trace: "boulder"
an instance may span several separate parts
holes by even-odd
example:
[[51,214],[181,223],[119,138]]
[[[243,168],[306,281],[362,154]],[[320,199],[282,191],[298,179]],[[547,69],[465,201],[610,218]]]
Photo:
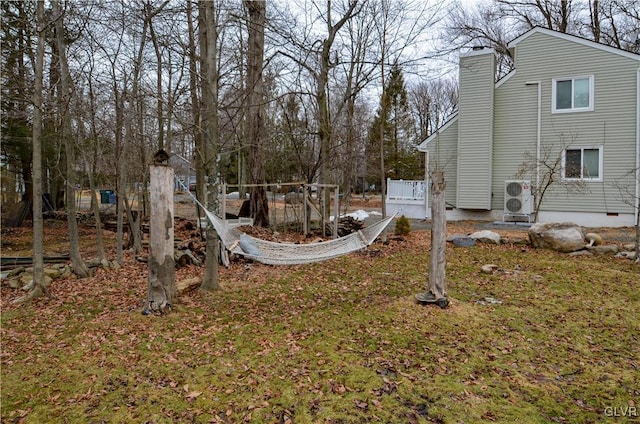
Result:
[[494,264],[486,264],[481,267],[481,272],[485,274],[493,274],[498,268],[498,266]]
[[47,267],[45,267],[43,271],[44,271],[45,276],[49,276],[52,279],[58,278],[61,274],[60,270],[55,268]]
[[501,244],[501,236],[498,234],[489,230],[483,230],[471,234],[470,237],[480,242],[486,243]]
[[571,256],[591,256],[595,255],[591,252],[587,250],[581,250],[579,251],[575,251],[568,254]]
[[636,258],[636,252],[634,251],[622,251],[615,255],[615,257],[620,258],[635,260]]
[[466,236],[457,236],[459,237],[455,237],[450,240],[455,246],[460,247],[470,247],[475,245],[476,241],[476,240],[470,237]]
[[618,253],[619,249],[617,245],[602,245],[598,246],[587,246],[587,248],[590,252],[595,253],[601,255],[605,255],[609,254],[614,255]]
[[535,223],[528,229],[528,235],[532,246],[538,248],[546,248],[562,252],[572,252],[580,250],[585,247],[585,242],[583,233],[581,227],[573,223]]
[[17,278],[13,278],[6,280],[5,284],[9,287],[13,289],[16,289],[20,287],[21,283],[19,279]]

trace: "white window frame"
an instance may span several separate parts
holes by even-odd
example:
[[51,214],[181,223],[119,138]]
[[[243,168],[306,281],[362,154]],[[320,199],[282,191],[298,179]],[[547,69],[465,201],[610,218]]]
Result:
[[[563,113],[586,112],[594,111],[594,99],[595,95],[594,90],[594,75],[584,75],[580,76],[561,78],[556,78],[552,79],[552,113]],[[573,85],[575,81],[581,79],[589,79],[589,105],[586,107],[573,107],[574,97],[574,92]],[[559,82],[570,81],[572,82],[572,90],[571,97],[572,107],[564,109],[557,109],[556,95],[557,91],[557,83]]]
[[[575,181],[594,182],[603,182],[603,161],[604,152],[603,145],[596,146],[583,145],[579,146],[569,146],[562,150],[562,181],[567,182]],[[566,154],[567,150],[581,150],[581,176],[577,178],[566,177]],[[585,177],[583,174],[584,170],[584,150],[598,150],[598,178],[593,178]]]

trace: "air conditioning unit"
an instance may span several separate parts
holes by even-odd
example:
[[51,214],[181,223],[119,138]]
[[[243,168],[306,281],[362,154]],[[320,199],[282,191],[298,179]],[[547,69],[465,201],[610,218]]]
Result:
[[505,215],[529,215],[533,213],[533,208],[534,204],[530,181],[522,180],[507,180],[505,183],[504,210]]

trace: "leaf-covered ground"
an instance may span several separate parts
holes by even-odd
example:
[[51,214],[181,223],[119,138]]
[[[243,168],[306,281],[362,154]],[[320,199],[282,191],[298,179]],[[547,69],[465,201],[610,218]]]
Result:
[[[530,423],[587,423],[638,418],[640,403],[640,268],[631,261],[602,257],[578,257],[513,245],[447,248],[447,283],[452,305],[446,310],[415,304],[414,295],[425,290],[429,259],[429,231],[413,231],[408,237],[374,244],[370,250],[323,263],[303,266],[275,267],[237,262],[229,269],[221,269],[222,290],[212,293],[192,292],[182,296],[170,314],[144,317],[140,312],[146,295],[146,265],[132,262],[117,271],[99,270],[93,278],[56,280],[50,288],[51,298],[42,298],[25,305],[12,305],[20,290],[2,287],[1,422],[140,423],[144,422],[297,423],[476,423],[487,422]],[[191,267],[178,270],[178,280],[201,274],[203,268]],[[481,265],[495,263],[501,268],[492,275],[480,273]]]

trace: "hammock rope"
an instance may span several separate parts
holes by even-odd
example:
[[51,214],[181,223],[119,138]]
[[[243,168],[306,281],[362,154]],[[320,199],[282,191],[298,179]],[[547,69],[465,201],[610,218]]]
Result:
[[[201,202],[192,194],[186,190],[194,202],[201,207],[227,250],[231,253],[240,255],[258,262],[271,265],[296,265],[324,261],[364,249],[373,243],[395,217],[397,213],[349,235],[326,241],[304,244],[281,242],[274,242],[260,239],[249,235],[230,225],[213,213],[207,210]],[[179,184],[185,188],[183,183],[178,180]]]

